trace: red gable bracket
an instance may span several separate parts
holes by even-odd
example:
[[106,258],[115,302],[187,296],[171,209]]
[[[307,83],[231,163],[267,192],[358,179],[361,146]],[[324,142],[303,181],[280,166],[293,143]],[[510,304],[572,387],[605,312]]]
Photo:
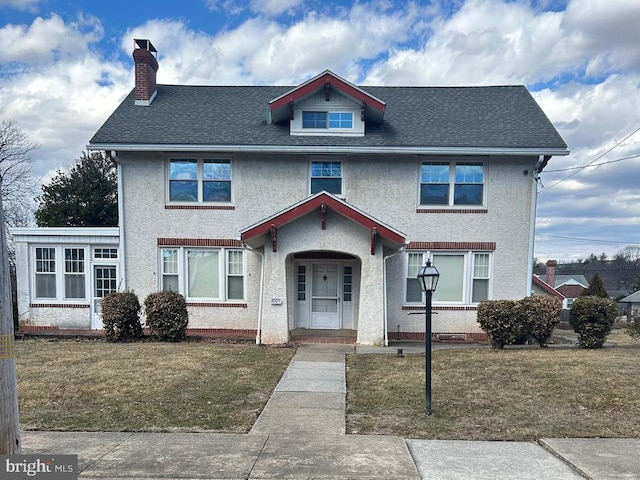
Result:
[[405,235],[382,223],[331,194],[323,191],[300,202],[260,222],[241,231],[241,242],[272,232],[282,226],[306,215],[316,210],[326,209],[330,209],[359,224],[370,231],[375,231],[378,236],[399,244],[405,244]]
[[327,70],[319,75],[269,102],[269,106],[272,117],[277,121],[282,115],[275,112],[282,112],[284,108],[288,114],[292,104],[297,102],[320,90],[324,91],[328,94],[327,90],[336,90],[358,102],[362,103],[363,108],[366,104],[366,110],[367,114],[375,112],[375,117],[381,120],[384,114],[386,107],[386,103],[347,81],[336,75],[332,72]]

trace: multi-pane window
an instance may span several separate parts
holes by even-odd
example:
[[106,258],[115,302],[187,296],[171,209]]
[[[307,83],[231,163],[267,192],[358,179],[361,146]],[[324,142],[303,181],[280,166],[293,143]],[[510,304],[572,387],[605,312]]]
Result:
[[162,284],[161,286],[162,290],[167,291],[179,292],[178,259],[178,249],[163,249],[161,262],[162,270]]
[[56,298],[56,252],[55,248],[39,247],[35,249],[35,257],[36,261],[35,270],[35,286],[36,298]]
[[411,303],[416,302],[422,302],[422,290],[417,276],[423,264],[423,253],[409,253],[407,260],[406,294],[406,301]]
[[454,205],[483,205],[483,163],[475,163],[467,162],[465,163],[456,163],[455,169]]
[[[87,268],[89,261],[89,246],[47,246],[45,247],[34,247],[32,251],[34,262],[33,267],[34,299],[47,299],[61,302],[67,300],[75,301],[88,299],[89,294],[87,290],[89,282],[89,276],[87,272]],[[100,255],[105,252],[95,248],[94,255]],[[117,248],[103,248],[106,253],[114,249],[117,253]]]
[[307,274],[306,270],[306,266],[299,264],[297,274],[297,297],[299,301],[306,301],[306,286],[307,280],[306,276]]
[[433,302],[468,304],[476,303],[489,299],[490,273],[490,253],[465,251],[467,252],[434,252],[430,254],[426,252],[408,252],[407,257],[406,294],[405,299],[406,303],[424,303],[424,297],[417,276],[420,269],[427,259],[431,260],[433,265],[438,269],[440,275],[437,288],[433,293]]
[[85,248],[64,248],[65,263],[64,284],[65,299],[82,299],[86,297],[85,292]]
[[226,252],[228,257],[227,274],[227,299],[231,300],[234,299],[242,300],[244,297],[244,275],[243,252],[238,250],[230,250]]
[[489,273],[489,254],[485,253],[474,253],[473,273],[472,296],[472,302],[477,303],[488,299]]
[[420,191],[420,205],[483,205],[484,201],[483,195],[484,187],[484,166],[482,162],[423,162],[421,166]]
[[171,159],[169,162],[168,181],[168,197],[170,201],[183,202],[231,202],[231,162],[227,159]]
[[162,279],[161,288],[165,290],[176,291],[184,294],[187,298],[194,299],[219,300],[244,300],[244,255],[242,250],[224,249],[191,249],[183,247],[177,248],[161,248],[160,253],[160,260],[162,272]]
[[342,162],[326,161],[315,161],[311,163],[310,193],[314,194],[324,190],[337,195],[342,195]]
[[94,248],[94,259],[118,259],[118,248]]
[[346,303],[352,301],[352,297],[353,277],[352,273],[353,267],[349,266],[345,266],[343,270],[343,299]]
[[314,111],[302,111],[302,129],[353,129],[353,112],[336,112]]

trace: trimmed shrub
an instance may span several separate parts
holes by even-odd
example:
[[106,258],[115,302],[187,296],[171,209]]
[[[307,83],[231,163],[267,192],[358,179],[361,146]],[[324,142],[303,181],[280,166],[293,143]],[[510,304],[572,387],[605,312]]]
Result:
[[103,298],[101,302],[102,312],[102,320],[107,340],[114,342],[135,340],[141,338],[143,335],[142,327],[139,319],[140,305],[137,295],[131,291],[125,292],[114,292]]
[[528,335],[534,338],[541,347],[545,347],[555,328],[560,323],[560,313],[562,309],[562,303],[557,297],[543,296],[528,296],[518,302],[519,315],[526,331]]
[[165,341],[178,342],[184,339],[186,335],[186,330],[188,323],[188,313],[184,296],[176,292],[164,291],[150,294],[146,298],[144,302],[146,317],[146,324],[151,329],[152,333],[159,336],[160,340]]
[[602,348],[616,318],[618,311],[616,303],[611,299],[593,296],[582,296],[575,299],[570,310],[570,318],[569,323],[578,335],[578,343],[580,347],[593,349],[598,348]]
[[477,315],[477,319],[481,327],[488,335],[492,348],[502,349],[505,345],[513,343],[522,333],[522,323],[519,321],[516,302],[509,300],[490,300],[481,302],[478,306]]

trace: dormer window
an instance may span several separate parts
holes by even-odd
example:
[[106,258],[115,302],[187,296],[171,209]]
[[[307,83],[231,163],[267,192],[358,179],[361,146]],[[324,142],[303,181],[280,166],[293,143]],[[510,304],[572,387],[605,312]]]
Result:
[[312,111],[302,111],[302,129],[353,129],[353,112],[334,112]]

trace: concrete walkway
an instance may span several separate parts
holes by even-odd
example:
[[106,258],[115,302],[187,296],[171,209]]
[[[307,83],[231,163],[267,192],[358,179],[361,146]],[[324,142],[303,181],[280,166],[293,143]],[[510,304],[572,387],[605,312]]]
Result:
[[[53,454],[78,454],[80,478],[245,479],[423,479],[508,480],[515,479],[640,479],[640,439],[543,439],[539,442],[488,442],[421,440],[408,440],[392,436],[345,435],[345,405],[346,391],[344,353],[353,353],[355,347],[344,345],[301,345],[268,403],[249,434],[85,432],[23,432],[23,453]],[[396,348],[383,350],[395,354]]]

